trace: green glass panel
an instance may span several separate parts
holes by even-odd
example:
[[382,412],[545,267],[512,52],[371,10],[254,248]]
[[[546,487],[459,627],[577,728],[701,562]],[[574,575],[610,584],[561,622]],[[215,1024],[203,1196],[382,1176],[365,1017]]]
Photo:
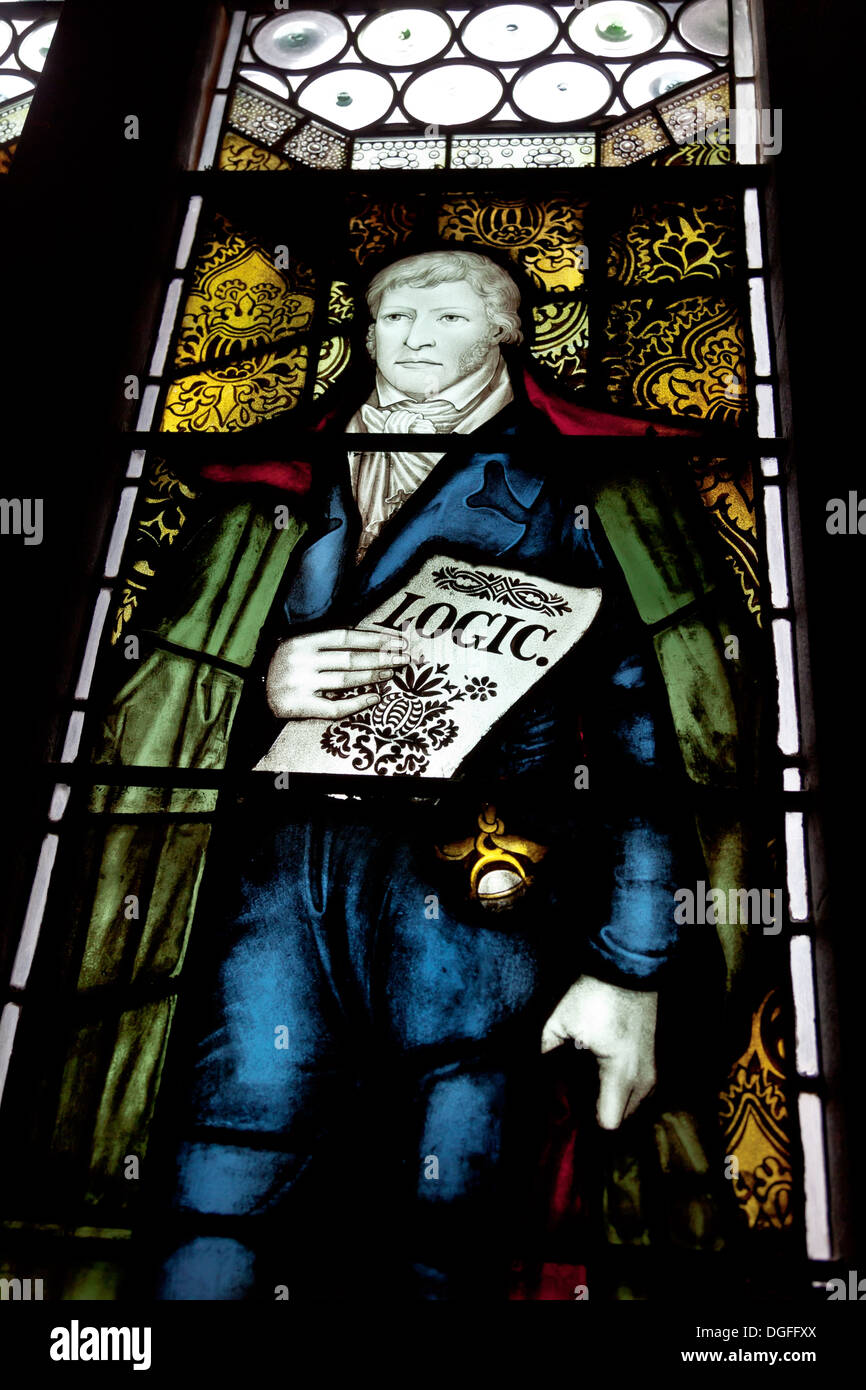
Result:
[[692,780],[703,785],[718,785],[726,780],[734,782],[739,765],[739,722],[720,640],[701,620],[693,618],[684,620],[654,635],[654,645],[667,688],[669,702],[686,770]]
[[268,510],[249,502],[235,506],[206,525],[182,557],[183,573],[167,616],[153,629],[162,637],[180,646],[211,655],[243,667],[252,661],[262,626],[293,550],[306,526],[289,515],[285,526],[277,529],[275,507],[292,499],[274,491],[274,508]]
[[219,792],[209,789],[138,786],[113,786],[99,784],[92,789],[88,807],[92,812],[131,815],[183,814],[196,815],[211,814],[216,810]]
[[102,724],[102,742],[96,762],[161,767],[219,769],[225,765],[228,733],[244,685],[241,677],[179,654],[157,650],[142,659],[127,683],[121,688]]
[[692,602],[702,590],[702,563],[696,546],[688,540],[688,533],[679,516],[673,512],[671,500],[653,480],[633,478],[603,486],[596,499],[596,508],[606,535],[622,568],[641,618],[650,625],[669,617],[686,604]]
[[68,1271],[64,1283],[62,1297],[63,1301],[114,1301],[118,1298],[124,1272],[121,1266],[109,1261],[95,1261],[90,1264],[75,1265]]
[[147,1145],[148,1129],[159,1084],[176,1000],[172,997],[123,1012],[118,1022],[110,1064],[103,1076],[90,1148],[92,1172],[97,1190],[112,1190],[122,1199],[129,1196],[129,1189],[135,1187],[124,1175],[125,1158],[131,1155],[143,1159]]
[[109,984],[138,982],[178,973],[181,967],[195,907],[211,826],[205,823],[157,825],[120,824],[111,826],[107,832],[78,984],[82,991]]

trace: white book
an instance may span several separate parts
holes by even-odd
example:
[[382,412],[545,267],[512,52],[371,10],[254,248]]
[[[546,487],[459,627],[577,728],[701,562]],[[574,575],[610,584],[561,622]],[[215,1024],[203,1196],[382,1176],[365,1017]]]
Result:
[[254,767],[259,771],[451,778],[467,756],[505,714],[576,645],[589,628],[601,605],[602,589],[555,585],[525,572],[438,555],[425,561],[411,577],[356,625],[362,630],[407,637],[411,663],[375,689],[381,691],[380,702],[357,715],[340,718],[337,698],[334,719],[289,719],[266,755]]

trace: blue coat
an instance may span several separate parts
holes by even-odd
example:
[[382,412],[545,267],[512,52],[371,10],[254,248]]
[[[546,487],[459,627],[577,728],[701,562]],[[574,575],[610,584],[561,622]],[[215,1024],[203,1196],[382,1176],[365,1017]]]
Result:
[[[663,683],[618,567],[595,518],[586,529],[575,525],[575,507],[590,502],[577,481],[565,488],[544,465],[544,421],[532,422],[532,458],[526,458],[526,423],[511,406],[496,419],[497,439],[514,437],[514,453],[483,449],[484,429],[444,457],[385,527],[357,566],[354,559],[361,523],[351,492],[347,462],[325,493],[323,512],[291,573],[282,599],[289,632],[352,625],[395,590],[427,554],[446,553],[477,563],[499,561],[553,581],[602,588],[602,606],[589,632],[566,659],[505,716],[460,771],[476,790],[480,781],[494,789],[497,808],[511,806],[521,821],[506,828],[550,843],[556,836],[572,836],[579,852],[574,894],[593,922],[588,942],[594,974],[626,985],[652,987],[677,941],[673,915],[679,842],[662,789],[670,758],[678,760]],[[576,766],[588,768],[589,792],[576,789]]]

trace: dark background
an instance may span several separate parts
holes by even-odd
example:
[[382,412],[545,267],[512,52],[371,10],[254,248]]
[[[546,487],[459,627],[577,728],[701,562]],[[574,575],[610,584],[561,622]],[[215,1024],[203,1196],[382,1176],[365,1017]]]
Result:
[[[55,777],[40,769],[58,755],[104,548],[131,446],[118,433],[130,427],[138,407],[123,400],[123,377],[146,374],[151,338],[176,242],[188,143],[193,137],[208,52],[218,32],[220,6],[207,0],[151,0],[141,5],[68,0],[11,174],[0,180],[3,496],[45,498],[45,539],[40,547],[24,547],[19,537],[0,537],[5,699],[3,778],[8,823],[0,847],[3,898],[11,923],[21,921]],[[783,147],[774,164],[791,401],[791,457],[799,477],[805,574],[829,893],[821,914],[834,943],[849,1164],[851,1251],[864,1251],[866,1208],[856,1176],[864,1170],[863,1138],[856,1123],[861,1103],[864,932],[860,890],[863,700],[860,686],[861,606],[866,537],[827,535],[826,501],[858,487],[862,468],[858,209],[860,174],[854,106],[853,6],[840,0],[817,7],[812,0],[766,0],[771,106],[783,109]],[[141,139],[124,140],[124,118],[133,112],[140,120]]]

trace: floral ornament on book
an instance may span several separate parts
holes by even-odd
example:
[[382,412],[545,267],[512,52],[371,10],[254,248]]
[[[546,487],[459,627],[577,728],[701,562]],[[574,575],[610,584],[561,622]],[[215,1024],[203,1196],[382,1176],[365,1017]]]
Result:
[[[448,679],[448,665],[413,664],[387,682],[386,691],[379,703],[361,714],[331,723],[322,735],[322,747],[334,757],[351,760],[355,772],[372,771],[378,775],[415,775],[423,773],[429,764],[429,754],[452,743],[458,732],[457,724],[449,716],[455,705],[467,698],[484,700],[497,698],[497,683],[487,677],[468,680],[463,687]],[[365,686],[360,691],[375,690],[376,686]],[[342,692],[344,699],[358,691]]]

